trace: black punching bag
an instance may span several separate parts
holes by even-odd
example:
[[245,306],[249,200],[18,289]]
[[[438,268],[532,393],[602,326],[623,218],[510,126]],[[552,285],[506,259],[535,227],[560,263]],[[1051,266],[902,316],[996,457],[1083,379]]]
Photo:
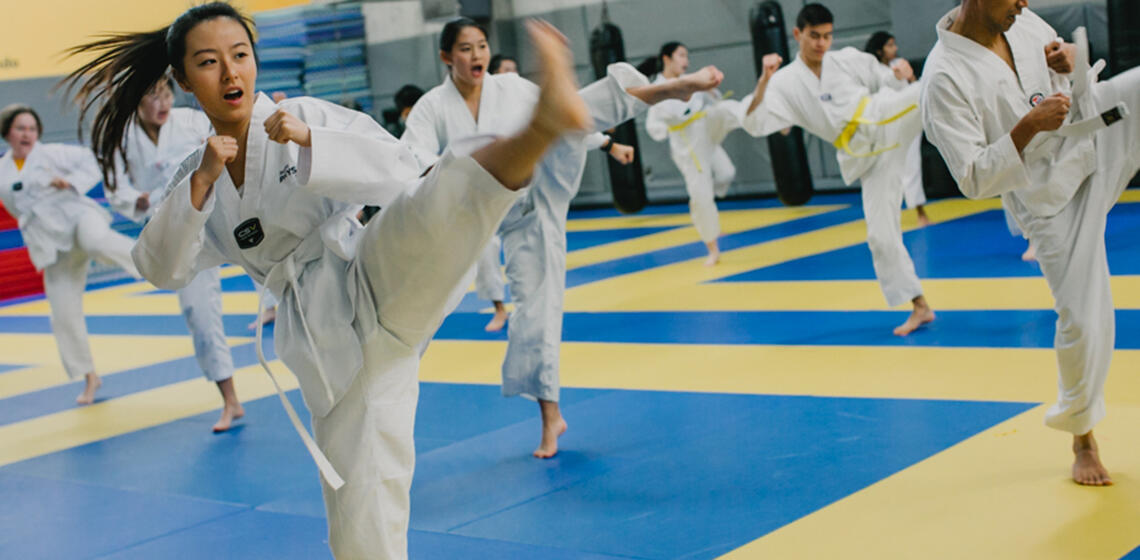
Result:
[[[640,212],[648,203],[635,122],[631,120],[618,126],[610,135],[614,142],[630,145],[635,149],[635,158],[629,165],[623,165],[607,155],[607,159],[614,205],[620,212],[628,214]],[[603,12],[603,22],[591,32],[590,45],[591,62],[597,78],[600,79],[606,76],[607,68],[612,63],[625,61],[624,45],[620,29],[608,21],[608,14]]]
[[[805,204],[812,198],[814,190],[804,142],[802,129],[794,127],[789,135],[777,133],[767,137],[778,197],[786,206],[797,206]],[[778,2],[771,0],[755,5],[750,12],[750,25],[755,66],[758,78],[762,73],[762,60],[765,54],[778,53],[787,64],[791,62],[787,47],[787,38],[782,10]]]
[[1135,0],[1108,0],[1107,5],[1110,51],[1110,69],[1113,75],[1121,73],[1140,64],[1140,3]]

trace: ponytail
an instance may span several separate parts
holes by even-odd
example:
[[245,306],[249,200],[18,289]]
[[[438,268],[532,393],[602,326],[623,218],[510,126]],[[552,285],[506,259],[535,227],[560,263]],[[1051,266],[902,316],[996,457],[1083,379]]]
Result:
[[[61,83],[69,97],[75,92],[74,99],[80,108],[79,135],[82,139],[83,124],[89,111],[96,109],[91,132],[91,146],[102,172],[105,189],[115,190],[115,157],[121,153],[125,162],[124,136],[144,96],[172,69],[174,78],[181,80],[184,76],[185,36],[200,23],[220,17],[230,18],[242,25],[250,40],[251,47],[255,44],[252,21],[226,2],[214,2],[191,8],[178,17],[170,26],[150,32],[111,34],[95,41],[68,49],[68,55],[93,54],[95,58],[67,76]],[[254,48],[255,64],[258,59]]]
[[91,128],[91,146],[103,175],[104,187],[111,192],[116,189],[114,168],[116,156],[123,149],[123,138],[144,96],[166,73],[169,67],[166,44],[167,28],[150,32],[114,35],[70,49],[67,54],[97,53],[94,59],[73,72],[64,79],[68,96],[75,90],[75,99],[80,108],[79,133],[81,138],[87,113],[97,107]]

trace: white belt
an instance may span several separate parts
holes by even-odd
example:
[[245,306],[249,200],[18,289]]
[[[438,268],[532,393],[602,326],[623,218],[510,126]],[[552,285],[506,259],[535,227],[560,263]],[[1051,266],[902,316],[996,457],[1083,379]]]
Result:
[[263,325],[260,317],[264,310],[264,297],[268,290],[269,280],[279,281],[280,274],[284,274],[288,283],[292,287],[302,328],[305,334],[325,390],[331,393],[317,348],[307,325],[300,299],[295,258],[297,250],[272,268],[259,294],[256,334],[256,351],[260,364],[269,376],[290,420],[326,482],[335,490],[343,486],[344,481],[304,427],[295,409],[285,395],[269,366],[262,349]]

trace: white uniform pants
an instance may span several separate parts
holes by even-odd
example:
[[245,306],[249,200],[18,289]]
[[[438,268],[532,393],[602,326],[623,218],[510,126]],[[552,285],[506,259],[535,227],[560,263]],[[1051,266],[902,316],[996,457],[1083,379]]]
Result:
[[470,158],[455,158],[449,154],[427,176],[420,187],[399,197],[363,229],[357,257],[350,271],[357,307],[357,319],[374,316],[377,320],[367,325],[356,325],[363,338],[363,366],[345,397],[324,417],[313,417],[314,438],[346,484],[336,491],[321,480],[329,524],[329,543],[336,559],[406,559],[410,491],[415,457],[413,430],[417,398],[419,354],[444,318],[449,294],[472,267],[500,221],[517,198]]
[[862,187],[861,194],[867,230],[867,242],[872,255],[875,273],[888,305],[894,308],[922,295],[922,289],[912,261],[903,241],[900,210],[904,195],[904,176],[909,147],[915,136],[921,136],[921,121],[915,112],[890,125],[899,128],[889,131],[903,141],[902,147],[878,155],[874,164],[861,178]]
[[222,294],[219,271],[216,268],[200,272],[184,287],[177,291],[182,314],[192,337],[196,359],[206,378],[213,382],[220,382],[232,377],[234,368],[231,352],[225,337],[222,309]]
[[706,153],[705,157],[694,160],[693,154],[674,158],[674,162],[681,171],[690,200],[689,204],[692,221],[702,241],[708,243],[716,240],[721,232],[715,199],[724,197],[735,178],[736,169],[724,148],[716,144],[712,149],[701,151]]
[[76,240],[71,251],[58,254],[56,262],[43,269],[45,291],[51,310],[51,326],[64,367],[69,377],[75,380],[95,371],[83,311],[83,295],[85,290],[89,261],[94,258],[104,263],[120,267],[136,278],[140,277],[130,255],[134,243],[131,239],[111,229],[99,212],[93,210],[82,213],[75,231]]
[[922,166],[921,153],[922,137],[920,133],[907,151],[906,162],[906,169],[904,179],[904,197],[907,209],[912,209],[926,204],[927,200],[924,190],[922,174]]
[[[500,261],[502,242],[501,237],[495,234],[484,249],[476,265],[476,275],[475,280],[476,292],[479,298],[488,301],[504,301],[506,286]],[[462,286],[465,291],[467,286]]]
[[1045,218],[1032,215],[1012,196],[1010,210],[1037,250],[1037,259],[1053,294],[1058,315],[1055,340],[1059,373],[1059,400],[1047,412],[1046,425],[1077,435],[1088,433],[1105,414],[1104,387],[1115,342],[1115,321],[1104,235],[1107,215],[1140,167],[1140,69],[1133,69],[1109,81],[1096,84],[1093,90],[1099,111],[1124,101],[1133,114],[1130,118],[1096,134],[1097,170],[1086,180],[1066,207],[1057,215]]
[[[502,238],[504,258],[514,310],[508,326],[508,345],[502,368],[503,396],[521,395],[528,398],[555,401],[559,400],[559,367],[566,269],[566,220],[570,202],[578,192],[585,163],[587,146],[583,138],[567,138],[554,147],[545,157],[537,170],[534,185],[505,218],[499,232]],[[646,106],[627,94],[624,87],[612,77],[587,85],[581,93],[594,118],[596,130],[606,130],[632,118]]]

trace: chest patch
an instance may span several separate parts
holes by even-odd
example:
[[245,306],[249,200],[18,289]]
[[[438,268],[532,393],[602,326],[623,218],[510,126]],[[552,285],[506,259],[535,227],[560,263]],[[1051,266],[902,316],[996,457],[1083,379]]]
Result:
[[258,218],[252,218],[243,222],[235,228],[234,233],[235,240],[240,249],[249,249],[257,246],[263,241],[265,236],[262,227]]
[[825,93],[820,96],[820,100],[823,102],[831,102],[833,98],[833,96],[829,93]]
[[18,181],[12,185],[12,189],[14,192],[18,192],[22,190],[23,186],[22,182]]
[[1029,100],[1029,104],[1033,107],[1037,106],[1045,99],[1045,95],[1041,93],[1036,93],[1031,96]]

